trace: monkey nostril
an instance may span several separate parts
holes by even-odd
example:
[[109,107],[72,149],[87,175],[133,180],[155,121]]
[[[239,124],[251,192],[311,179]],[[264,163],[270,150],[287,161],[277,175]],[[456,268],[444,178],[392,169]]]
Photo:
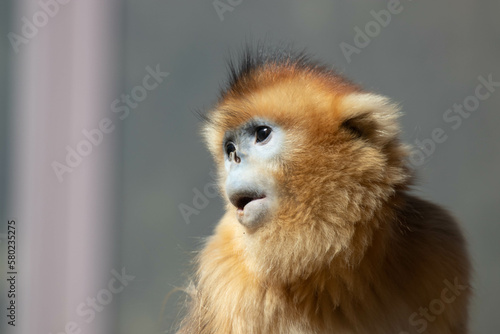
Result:
[[241,162],[241,158],[236,154],[236,151],[234,151],[229,154],[229,161],[233,161],[237,163],[240,163]]

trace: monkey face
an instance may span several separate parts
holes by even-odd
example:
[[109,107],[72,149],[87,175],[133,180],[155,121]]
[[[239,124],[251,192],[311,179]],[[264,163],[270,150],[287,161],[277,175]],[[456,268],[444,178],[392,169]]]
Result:
[[278,200],[274,179],[272,175],[272,167],[279,158],[284,144],[284,132],[276,123],[257,118],[249,121],[236,128],[225,132],[223,143],[225,178],[224,188],[227,198],[236,210],[237,220],[243,225],[251,229],[259,227],[275,211]]

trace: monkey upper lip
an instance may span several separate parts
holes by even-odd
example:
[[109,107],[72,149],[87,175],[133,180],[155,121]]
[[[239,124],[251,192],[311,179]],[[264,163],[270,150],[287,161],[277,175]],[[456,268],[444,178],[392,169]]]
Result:
[[231,195],[230,202],[239,210],[244,210],[244,207],[249,203],[255,200],[262,199],[266,197],[264,194],[250,193],[243,193],[239,194],[236,194],[232,196]]

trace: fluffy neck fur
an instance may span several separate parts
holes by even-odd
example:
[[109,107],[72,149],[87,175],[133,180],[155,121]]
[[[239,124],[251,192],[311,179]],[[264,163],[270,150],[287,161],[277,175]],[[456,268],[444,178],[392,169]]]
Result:
[[[344,328],[348,334],[355,326],[361,326],[358,318],[367,300],[379,305],[385,303],[378,291],[384,291],[384,268],[382,264],[386,259],[391,237],[397,224],[397,211],[394,207],[395,203],[402,206],[404,194],[391,197],[392,204],[382,203],[372,214],[370,225],[358,222],[357,226],[345,227],[337,239],[343,239],[345,244],[329,243],[333,247],[317,249],[326,243],[322,240],[308,240],[309,244],[300,244],[302,240],[297,239],[297,248],[310,247],[314,249],[315,258],[311,257],[314,252],[294,251],[286,235],[281,236],[289,249],[287,254],[282,254],[282,263],[276,259],[276,252],[284,251],[274,235],[270,241],[275,243],[275,247],[262,246],[266,236],[248,235],[229,212],[221,221],[214,236],[209,239],[207,246],[199,256],[198,282],[190,292],[193,301],[190,312],[197,321],[192,323],[187,318],[183,333],[311,333],[321,333]],[[306,234],[311,236],[311,229],[319,229],[313,233],[321,239],[333,237],[330,230],[321,231],[321,223],[315,224],[303,224],[303,228],[309,229]],[[375,319],[367,319],[364,325],[377,322],[376,317],[389,317],[390,315],[374,312],[371,308],[365,312]],[[397,299],[391,297],[391,303],[397,303]],[[275,229],[268,233],[280,233]],[[290,319],[297,319],[295,323],[290,323]],[[265,249],[269,254],[260,251]],[[349,317],[356,315],[356,319]]]

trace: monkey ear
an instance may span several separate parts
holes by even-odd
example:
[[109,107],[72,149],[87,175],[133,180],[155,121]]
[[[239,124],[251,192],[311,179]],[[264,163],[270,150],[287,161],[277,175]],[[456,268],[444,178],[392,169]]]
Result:
[[343,98],[340,104],[342,119],[340,127],[350,131],[354,136],[368,140],[377,144],[383,145],[397,137],[399,130],[399,125],[397,120],[400,115],[399,107],[384,96],[368,93],[355,93],[347,95]]

